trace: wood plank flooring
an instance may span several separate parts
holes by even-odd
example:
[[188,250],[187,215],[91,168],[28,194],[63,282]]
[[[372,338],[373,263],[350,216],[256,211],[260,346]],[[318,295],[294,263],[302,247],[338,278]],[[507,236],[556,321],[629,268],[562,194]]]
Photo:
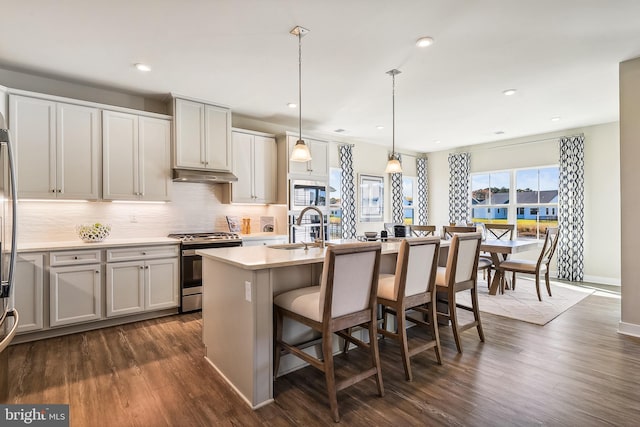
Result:
[[[619,335],[616,331],[620,315],[620,299],[592,295],[543,327],[486,314],[482,315],[487,342],[481,343],[474,329],[462,333],[463,355],[458,355],[449,327],[441,327],[443,366],[437,365],[432,350],[412,358],[414,382],[405,382],[398,345],[388,339],[380,343],[386,396],[378,397],[373,379],[362,382],[338,393],[342,425],[355,426],[526,426],[541,425],[564,426],[640,426],[640,340]],[[69,403],[71,426],[310,426],[333,425],[326,400],[323,375],[312,368],[306,368],[280,378],[275,383],[276,402],[253,412],[204,361],[199,314],[186,314],[18,345],[10,347],[10,403]],[[347,356],[350,362],[364,360],[364,354],[355,349]]]

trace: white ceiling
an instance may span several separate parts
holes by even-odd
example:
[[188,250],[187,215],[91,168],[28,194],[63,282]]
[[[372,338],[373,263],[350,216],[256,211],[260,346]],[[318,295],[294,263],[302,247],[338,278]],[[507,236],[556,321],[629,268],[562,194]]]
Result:
[[[330,132],[340,128],[347,130],[342,136],[391,146],[391,79],[385,72],[396,67],[403,72],[396,77],[396,144],[398,149],[425,152],[618,120],[618,62],[640,56],[640,1],[636,0],[290,0],[5,0],[0,7],[0,67],[29,72],[161,98],[172,92],[229,106],[234,113],[297,129],[297,110],[288,109],[287,102],[298,102],[298,40],[288,32],[298,24],[311,30],[302,40],[303,132]],[[426,49],[414,46],[420,36],[432,36],[436,42]],[[132,66],[139,61],[151,65],[153,72],[142,74]],[[519,91],[508,98],[502,92],[512,87]]]

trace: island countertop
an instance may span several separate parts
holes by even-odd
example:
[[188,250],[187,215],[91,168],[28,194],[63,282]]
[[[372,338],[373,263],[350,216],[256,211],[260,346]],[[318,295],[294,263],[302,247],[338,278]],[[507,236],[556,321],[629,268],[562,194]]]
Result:
[[[234,247],[224,248],[202,249],[197,250],[196,253],[204,258],[212,259],[222,262],[247,270],[258,270],[279,267],[319,263],[324,261],[326,249],[310,246],[307,251],[303,248],[287,249],[278,248],[267,246],[250,246],[248,247]],[[400,245],[400,241],[394,242],[386,242],[382,243],[382,254],[393,254],[398,252]],[[348,243],[356,243],[356,240],[338,240],[334,241],[330,241],[329,244]]]

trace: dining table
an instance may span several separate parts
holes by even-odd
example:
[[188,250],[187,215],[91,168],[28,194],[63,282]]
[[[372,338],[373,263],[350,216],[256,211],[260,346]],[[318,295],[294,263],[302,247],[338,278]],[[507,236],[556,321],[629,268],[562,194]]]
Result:
[[497,292],[504,277],[504,273],[500,266],[503,261],[507,259],[509,255],[533,250],[537,249],[539,244],[538,240],[528,239],[518,239],[514,240],[484,240],[481,244],[481,251],[490,253],[495,269],[495,273],[489,288],[489,295],[496,295]]

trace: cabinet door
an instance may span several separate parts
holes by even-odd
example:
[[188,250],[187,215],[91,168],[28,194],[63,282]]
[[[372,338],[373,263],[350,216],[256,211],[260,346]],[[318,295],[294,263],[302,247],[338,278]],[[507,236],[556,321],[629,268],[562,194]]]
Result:
[[[304,176],[312,176],[318,178],[324,178],[328,176],[329,148],[328,142],[305,138],[303,138],[311,153],[312,160],[308,162],[297,162],[289,161],[289,173],[293,175]],[[292,135],[288,135],[287,139],[288,143],[288,153],[289,155],[299,137]]]
[[15,144],[18,188],[18,196],[22,198],[56,198],[56,107],[54,102],[33,98],[14,95],[10,95],[10,127]]
[[174,161],[176,167],[195,168],[201,169],[205,167],[205,150],[204,143],[205,139],[204,112],[204,104],[186,100],[176,99],[174,116],[176,136],[174,143]]
[[56,191],[58,198],[73,199],[99,199],[99,158],[98,151],[100,146],[99,113],[98,109],[68,104],[58,103],[56,115],[57,119],[57,175]]
[[103,198],[113,200],[138,200],[140,191],[138,182],[139,176],[138,166],[139,162],[138,141],[138,116],[130,114],[108,111],[103,111]]
[[171,170],[170,157],[170,122],[167,120],[145,117],[140,116],[139,119],[139,149],[140,191],[142,200],[157,201],[165,201],[170,200]]
[[179,269],[178,258],[172,258],[170,259],[165,259],[149,260],[145,262],[145,277],[146,291],[145,310],[155,310],[176,307],[179,305]]
[[102,267],[98,263],[88,265],[50,268],[50,327],[59,326],[100,319],[102,315],[101,306],[101,277]]
[[205,133],[206,149],[205,168],[213,170],[226,171],[230,172],[232,168],[231,126],[231,113],[229,109],[210,105],[205,105]]
[[145,288],[144,284],[145,274],[143,261],[132,261],[130,262],[108,263],[106,269],[106,316],[108,317],[136,313],[144,311],[145,305],[144,296]]
[[43,328],[43,301],[44,279],[43,271],[44,259],[44,254],[39,253],[37,254],[20,254],[16,262],[14,296],[14,302],[20,317],[20,322],[18,328],[18,333],[23,332],[38,330]]
[[277,187],[276,178],[277,168],[276,164],[277,150],[276,142],[275,138],[267,137],[256,135],[254,139],[254,148],[253,152],[254,156],[254,201],[260,203],[274,203],[276,200],[276,191]]
[[232,190],[232,201],[239,203],[250,203],[254,202],[254,170],[253,165],[254,161],[253,150],[253,145],[254,135],[238,132],[233,132],[233,148],[234,152],[233,159],[233,173],[237,176],[238,181],[231,184]]

